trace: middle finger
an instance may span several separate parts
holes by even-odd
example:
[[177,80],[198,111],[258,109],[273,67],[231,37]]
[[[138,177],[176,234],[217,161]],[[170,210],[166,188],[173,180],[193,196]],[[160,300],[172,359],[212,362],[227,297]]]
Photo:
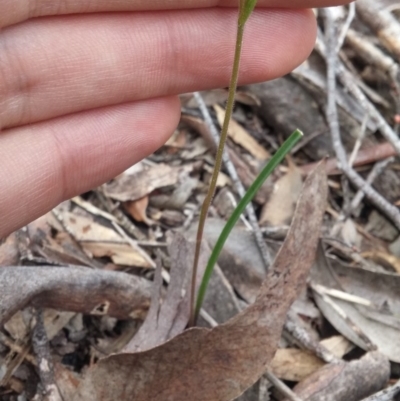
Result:
[[[235,10],[207,10],[156,12],[123,14],[52,17],[33,20],[5,29],[0,35],[0,118],[3,128],[42,120],[92,108],[149,98],[227,85],[232,63],[237,14]],[[291,70],[305,58],[312,48],[315,32],[315,22],[312,13],[308,11],[276,10],[258,10],[253,16],[246,31],[242,64],[241,83],[255,82],[274,78]]]

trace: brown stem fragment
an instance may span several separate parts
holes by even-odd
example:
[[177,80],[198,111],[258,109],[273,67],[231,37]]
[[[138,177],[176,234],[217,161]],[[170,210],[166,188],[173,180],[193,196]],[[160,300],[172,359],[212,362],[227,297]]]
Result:
[[203,236],[206,218],[215,192],[219,172],[221,168],[224,148],[228,133],[228,129],[234,106],[235,96],[238,80],[242,45],[244,32],[245,23],[240,23],[241,14],[239,14],[235,53],[232,73],[229,88],[229,92],[225,117],[223,125],[219,144],[216,156],[214,168],[207,194],[201,209],[197,234],[196,237],[196,248],[193,266],[191,290],[191,315],[189,323],[189,327],[195,325],[195,312],[194,314],[196,280],[200,251],[200,247]]

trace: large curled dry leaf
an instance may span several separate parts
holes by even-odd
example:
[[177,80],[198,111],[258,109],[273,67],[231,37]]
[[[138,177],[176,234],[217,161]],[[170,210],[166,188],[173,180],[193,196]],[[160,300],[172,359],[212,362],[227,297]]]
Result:
[[327,184],[324,169],[320,166],[306,181],[296,212],[291,229],[265,281],[255,302],[244,311],[224,324],[211,330],[197,328],[188,330],[169,341],[155,348],[139,353],[113,355],[100,361],[97,365],[90,369],[77,391],[72,401],[111,401],[116,400],[159,401],[200,401],[207,400],[220,401],[231,400],[239,396],[261,376],[270,362],[276,350],[287,311],[304,284],[315,255],[327,194]]
[[6,322],[14,313],[30,304],[35,306],[100,315],[106,314],[123,319],[144,315],[149,305],[151,294],[151,283],[147,280],[124,273],[97,270],[81,267],[20,266],[16,267],[0,267],[0,292],[1,296],[0,311],[0,324]]

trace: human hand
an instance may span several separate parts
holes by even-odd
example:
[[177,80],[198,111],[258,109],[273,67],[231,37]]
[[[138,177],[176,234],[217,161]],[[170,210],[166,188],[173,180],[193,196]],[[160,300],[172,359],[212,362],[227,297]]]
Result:
[[[179,93],[227,86],[230,77],[235,38],[238,0],[114,0],[0,0],[0,83],[0,238],[40,216],[64,200],[97,186],[113,177],[159,148],[168,138],[178,124],[180,113]],[[308,56],[314,44],[316,28],[314,14],[304,8],[343,4],[346,0],[259,0],[258,9],[252,16],[246,29],[241,66],[241,84],[273,79],[291,71]],[[292,10],[293,5],[304,9]]]

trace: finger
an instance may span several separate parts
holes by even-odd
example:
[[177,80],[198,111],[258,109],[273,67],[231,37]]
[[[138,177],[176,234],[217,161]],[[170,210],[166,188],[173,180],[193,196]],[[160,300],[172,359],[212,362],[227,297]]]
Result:
[[[0,0],[0,8],[2,12],[0,15],[0,28],[35,17],[41,16],[86,13],[126,11],[180,9],[205,8],[218,6],[233,7],[237,7],[239,0],[173,0],[169,1],[161,0],[121,0],[117,1],[101,0],[94,1],[88,0],[10,0]],[[258,7],[297,8],[303,8],[324,7],[348,3],[350,1],[342,0],[304,0],[300,1],[286,0],[258,0]]]
[[[224,86],[228,84],[232,66],[236,25],[236,11],[211,9],[191,11],[174,11],[162,13],[123,14],[59,17],[35,20],[6,29],[2,35],[0,54],[0,97],[4,99],[0,111],[0,120],[4,127],[20,125],[79,111],[113,104]],[[241,67],[240,82],[244,84],[272,79],[291,71],[308,56],[314,44],[316,28],[314,14],[310,11],[277,10],[273,11],[261,10],[255,13],[246,30]]]
[[112,178],[157,149],[167,140],[179,122],[180,110],[179,100],[173,97],[115,106],[82,113],[24,127],[5,131],[0,136],[0,208],[2,217],[0,221],[0,238],[47,212],[62,201],[92,188]]

